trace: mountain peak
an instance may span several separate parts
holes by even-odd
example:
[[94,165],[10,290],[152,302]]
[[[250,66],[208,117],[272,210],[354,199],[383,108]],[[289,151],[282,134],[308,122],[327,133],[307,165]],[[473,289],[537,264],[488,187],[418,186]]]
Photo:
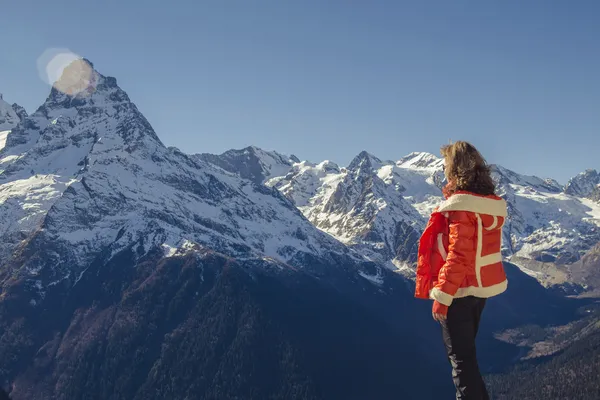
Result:
[[348,170],[355,171],[359,170],[363,171],[379,169],[383,163],[380,159],[366,151],[362,151],[354,158],[348,167]]
[[[105,126],[111,126],[119,120],[119,124],[106,132],[103,136],[110,133],[116,134],[121,137],[115,140],[130,151],[136,148],[144,147],[143,142],[152,147],[158,146],[164,147],[162,143],[146,119],[132,102],[126,92],[119,87],[115,78],[104,76],[94,69],[92,63],[84,57],[73,61],[64,69],[62,75],[54,84],[48,97],[44,103],[32,116],[31,126],[36,126],[38,131],[45,128],[48,124],[57,125],[60,121],[72,125],[78,122],[85,123],[93,116],[104,121]],[[97,135],[103,135],[100,130]]]
[[268,180],[268,179],[285,175],[291,170],[293,164],[301,161],[295,156],[287,156],[274,151],[267,151],[255,146],[249,146],[242,149],[232,149],[227,151],[220,155],[209,154],[207,153],[194,155],[194,157],[218,166],[227,171],[237,174],[246,179],[249,179],[260,185]]
[[28,115],[28,114],[24,107],[23,107],[16,103],[12,103],[12,108],[15,112],[21,121],[25,119]]
[[443,159],[440,158],[430,153],[426,152],[413,152],[400,159],[396,164],[397,166],[407,168],[415,168],[420,169],[425,168],[440,169],[443,165]]
[[329,160],[325,160],[320,163],[316,165],[316,168],[324,171],[331,172],[339,173],[340,171],[339,165]]
[[274,151],[265,150],[259,147],[255,146],[249,146],[241,150],[230,150],[226,153],[232,153],[240,152],[245,154],[250,153],[254,154],[257,158],[271,158],[279,160],[285,163],[297,163],[301,161],[294,155],[285,155],[278,152]]
[[588,197],[592,195],[597,192],[597,186],[600,185],[600,173],[594,169],[586,169],[585,171],[570,179],[566,185],[564,190],[566,194],[583,197]]
[[562,192],[562,187],[557,181],[547,178],[543,179],[536,176],[530,176],[517,173],[509,169],[496,164],[490,164],[490,168],[493,176],[498,185],[502,186],[511,185],[517,185],[545,192],[554,193],[558,193]]
[[90,94],[94,90],[99,78],[99,73],[94,70],[92,63],[82,57],[73,61],[66,67],[64,69],[60,78],[54,83],[53,88],[63,93],[71,96],[75,96],[86,93]]
[[16,109],[4,100],[0,93],[0,131],[7,131],[13,129],[21,120],[20,115],[14,110]]
[[10,106],[0,99],[0,108],[8,111],[8,115],[12,117],[13,123],[7,128],[12,130],[7,137],[0,166],[1,174],[0,179],[20,179],[33,174],[49,174],[64,177],[75,176],[92,160],[104,160],[111,155],[121,154],[131,163],[134,157],[139,162],[155,157],[159,148],[166,149],[149,123],[128,96],[116,83],[116,79],[104,76],[94,69],[89,61],[82,59],[74,61],[65,68],[61,76],[53,86],[45,102],[29,117],[21,106]]
[[98,106],[113,102],[120,103],[129,103],[130,100],[128,96],[117,84],[116,78],[103,75],[93,68],[93,64],[85,58],[81,58],[73,61],[65,67],[59,79],[53,85],[50,94],[45,103],[42,107],[66,109],[74,107],[79,107],[92,104]]

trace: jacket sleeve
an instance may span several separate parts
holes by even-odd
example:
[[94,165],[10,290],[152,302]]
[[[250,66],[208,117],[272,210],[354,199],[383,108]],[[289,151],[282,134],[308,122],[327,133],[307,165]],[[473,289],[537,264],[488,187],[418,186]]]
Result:
[[431,290],[430,297],[442,305],[450,306],[457,292],[464,280],[469,269],[475,268],[476,248],[476,225],[467,212],[461,211],[449,212],[449,243],[447,257],[445,262],[440,271],[437,285]]

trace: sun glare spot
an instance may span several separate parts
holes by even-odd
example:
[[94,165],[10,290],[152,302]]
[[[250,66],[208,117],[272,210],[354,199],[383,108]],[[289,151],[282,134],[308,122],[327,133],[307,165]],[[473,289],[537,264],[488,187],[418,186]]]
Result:
[[52,48],[45,51],[38,59],[37,65],[40,77],[46,84],[53,85],[61,77],[64,69],[75,60],[83,58],[66,48]]
[[77,54],[65,48],[52,48],[45,51],[38,59],[37,63],[39,75],[44,82],[55,87],[59,91],[72,96],[79,95],[89,95],[94,92],[98,77],[91,64]]

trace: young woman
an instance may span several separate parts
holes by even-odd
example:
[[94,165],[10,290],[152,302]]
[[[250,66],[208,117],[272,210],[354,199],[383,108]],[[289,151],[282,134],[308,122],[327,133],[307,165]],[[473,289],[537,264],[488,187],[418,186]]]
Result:
[[434,300],[432,313],[434,319],[441,324],[444,342],[453,371],[453,378],[457,392],[456,398],[472,400],[489,399],[477,362],[475,342],[481,316],[487,298],[503,293],[507,288],[507,280],[502,263],[501,250],[502,227],[507,216],[506,202],[495,194],[495,186],[490,174],[490,170],[484,159],[473,145],[461,141],[444,147],[440,150],[445,160],[444,171],[448,182],[442,193],[446,199],[432,214],[420,241],[418,259],[416,287],[416,297]]

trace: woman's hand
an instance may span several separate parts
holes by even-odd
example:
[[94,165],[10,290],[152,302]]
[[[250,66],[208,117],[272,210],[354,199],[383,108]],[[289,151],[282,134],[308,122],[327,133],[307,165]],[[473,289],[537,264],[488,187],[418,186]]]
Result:
[[432,313],[433,319],[438,322],[444,322],[447,318],[448,317],[444,314],[436,313]]
[[434,301],[432,309],[432,315],[434,320],[438,322],[442,322],[446,320],[447,318],[448,311],[448,307],[436,301]]

